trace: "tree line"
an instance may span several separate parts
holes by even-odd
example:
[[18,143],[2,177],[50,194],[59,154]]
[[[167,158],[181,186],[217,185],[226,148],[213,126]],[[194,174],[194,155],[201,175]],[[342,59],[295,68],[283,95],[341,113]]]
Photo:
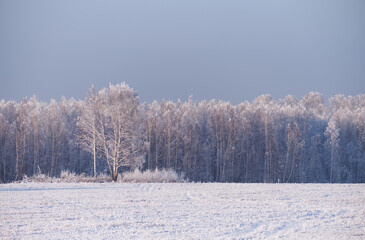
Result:
[[179,173],[183,173],[191,181],[235,182],[259,182],[306,183],[310,182],[349,183],[365,183],[365,95],[349,96],[337,95],[329,99],[329,105],[325,106],[322,94],[311,92],[299,100],[290,95],[283,99],[275,101],[268,95],[260,95],[254,101],[233,105],[229,102],[212,100],[195,102],[191,97],[185,102],[162,101],[149,104],[140,103],[137,93],[125,83],[108,86],[98,92],[92,86],[83,102],[64,98],[59,101],[52,100],[48,103],[38,101],[36,97],[25,98],[20,102],[0,100],[0,179],[2,183],[21,179],[24,175],[31,176],[41,172],[53,176],[58,176],[63,169],[80,174],[84,173],[95,176],[101,173],[108,173],[115,181],[119,173],[133,169],[172,169]]

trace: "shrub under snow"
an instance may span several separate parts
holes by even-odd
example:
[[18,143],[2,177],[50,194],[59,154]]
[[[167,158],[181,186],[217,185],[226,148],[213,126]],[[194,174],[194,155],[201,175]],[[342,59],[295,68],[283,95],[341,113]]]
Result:
[[22,180],[20,181],[23,182],[51,182],[52,178],[44,174],[39,173],[36,175],[32,175],[34,176],[29,177],[26,175],[24,175]]
[[[172,169],[164,170],[166,169],[160,170],[157,169],[153,171],[147,170],[143,172],[137,169],[133,171],[124,173],[118,177],[119,182],[127,182],[150,183],[165,183],[184,182],[183,176],[178,174]],[[82,174],[78,175],[75,173],[71,172],[67,171],[62,171],[59,178],[49,176],[41,173],[39,173],[30,177],[24,175],[22,180],[20,182],[26,183],[27,182],[33,182],[56,183],[63,183],[96,182],[100,183],[105,182],[112,182],[110,175],[102,174],[98,175],[96,178]]]
[[110,176],[108,175],[102,174],[97,176],[96,178],[85,175],[87,174],[83,174],[77,175],[76,173],[70,172],[66,170],[67,171],[62,171],[59,178],[53,177],[51,177],[47,175],[39,173],[30,177],[24,175],[22,180],[20,181],[23,182],[38,182],[55,183],[66,182],[70,183],[87,182],[99,182],[97,183],[106,182],[111,182],[112,180]]
[[145,170],[147,171],[142,172],[138,169],[136,169],[132,172],[128,172],[124,173],[122,177],[119,177],[120,181],[124,182],[128,182],[149,183],[169,183],[180,182],[184,182],[183,176],[176,173],[174,170],[170,169],[166,170],[167,169],[160,170],[156,169],[155,171]]

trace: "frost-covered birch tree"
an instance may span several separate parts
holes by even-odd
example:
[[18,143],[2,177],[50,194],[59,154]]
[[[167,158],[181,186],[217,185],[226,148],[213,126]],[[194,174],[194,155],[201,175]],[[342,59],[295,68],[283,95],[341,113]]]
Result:
[[96,158],[97,158],[97,117],[99,117],[97,106],[97,96],[93,85],[89,90],[88,94],[83,104],[81,112],[77,122],[77,126],[79,130],[78,132],[77,139],[78,143],[82,149],[92,154],[93,160],[93,173],[95,178],[97,174]]
[[126,84],[122,83],[117,85],[112,85],[99,91],[96,96],[97,100],[95,103],[96,109],[86,110],[84,117],[80,117],[78,125],[83,127],[84,137],[79,140],[85,142],[80,145],[86,150],[94,152],[106,160],[112,179],[116,182],[118,175],[118,168],[123,167],[132,168],[141,167],[144,162],[143,150],[144,148],[144,118],[142,106],[140,105],[137,93]]

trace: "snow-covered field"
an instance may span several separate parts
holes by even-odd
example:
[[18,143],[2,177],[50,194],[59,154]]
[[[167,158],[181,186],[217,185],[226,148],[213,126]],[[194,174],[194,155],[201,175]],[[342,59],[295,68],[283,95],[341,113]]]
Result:
[[280,239],[365,239],[365,184],[352,185],[342,184],[245,184],[191,183],[150,184],[94,183],[75,184],[71,183],[25,183],[0,185],[0,239]]

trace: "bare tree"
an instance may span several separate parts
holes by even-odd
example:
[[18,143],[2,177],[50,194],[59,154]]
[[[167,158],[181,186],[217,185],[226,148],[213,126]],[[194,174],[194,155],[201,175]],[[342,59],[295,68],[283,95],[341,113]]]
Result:
[[93,107],[86,107],[79,120],[78,125],[82,130],[83,134],[79,139],[80,145],[83,149],[92,153],[94,157],[98,154],[106,160],[112,178],[116,182],[118,175],[118,168],[123,167],[135,168],[139,167],[143,164],[144,160],[142,151],[144,147],[144,115],[137,95],[126,83],[115,85],[110,85],[109,88],[104,88],[96,94],[95,101],[93,100]]
[[1,171],[3,182],[7,181],[6,180],[6,172],[7,164],[5,156],[6,152],[6,144],[8,140],[9,132],[9,124],[1,112],[0,114],[0,140],[1,156],[2,162],[1,160],[2,166],[2,171]]
[[87,96],[82,108],[81,113],[78,119],[77,126],[79,130],[77,137],[78,143],[82,149],[92,154],[93,158],[93,166],[94,178],[97,174],[96,161],[96,154],[97,148],[96,150],[97,145],[96,140],[97,131],[96,127],[98,114],[96,102],[97,98],[94,86],[92,85]]

